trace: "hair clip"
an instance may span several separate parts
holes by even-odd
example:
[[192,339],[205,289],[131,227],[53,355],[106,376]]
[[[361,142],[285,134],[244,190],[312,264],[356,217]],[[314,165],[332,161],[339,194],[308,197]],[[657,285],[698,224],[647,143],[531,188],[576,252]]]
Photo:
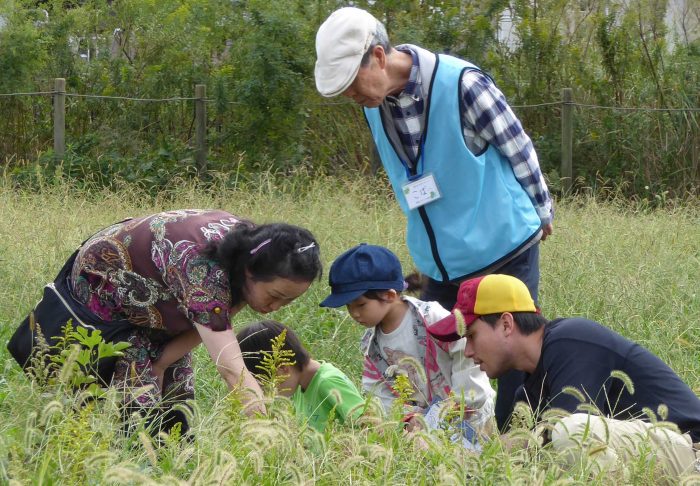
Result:
[[315,247],[315,242],[312,241],[310,244],[302,247],[297,248],[296,251],[298,253],[303,253],[306,251]]
[[270,243],[272,240],[270,237],[262,242],[257,246],[254,248],[250,250],[250,255],[254,255],[255,254],[262,248],[266,245]]

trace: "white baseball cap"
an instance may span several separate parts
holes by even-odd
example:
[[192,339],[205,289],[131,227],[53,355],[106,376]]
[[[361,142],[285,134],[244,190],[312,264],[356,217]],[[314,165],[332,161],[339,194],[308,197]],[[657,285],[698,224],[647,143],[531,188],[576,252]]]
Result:
[[334,97],[345,91],[355,79],[360,68],[362,58],[369,48],[374,37],[378,21],[367,11],[352,7],[344,7],[333,12],[320,27],[316,36],[316,43],[317,59],[315,67],[315,79],[317,89],[323,97]]

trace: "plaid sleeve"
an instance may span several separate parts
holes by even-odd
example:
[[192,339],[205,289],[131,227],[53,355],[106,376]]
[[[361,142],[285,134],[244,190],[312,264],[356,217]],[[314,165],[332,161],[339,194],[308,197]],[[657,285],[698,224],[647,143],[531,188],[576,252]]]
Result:
[[462,122],[465,139],[468,146],[484,149],[488,143],[492,145],[510,162],[517,179],[530,198],[543,224],[551,223],[553,216],[552,200],[539,165],[539,161],[530,137],[526,134],[520,122],[507,103],[504,96],[489,77],[480,71],[473,70],[464,72],[462,79],[462,93],[463,113]]

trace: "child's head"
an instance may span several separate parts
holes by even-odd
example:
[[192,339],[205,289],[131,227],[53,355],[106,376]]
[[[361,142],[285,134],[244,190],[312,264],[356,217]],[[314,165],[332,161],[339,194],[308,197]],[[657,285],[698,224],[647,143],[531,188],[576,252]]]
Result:
[[[380,246],[361,244],[341,254],[333,263],[329,273],[329,284],[331,288],[331,294],[320,305],[324,307],[336,307],[347,306],[353,318],[362,324],[368,326],[373,326],[377,324],[377,316],[384,312],[378,303],[391,301],[407,287],[403,277],[401,265],[396,255],[386,248]],[[365,302],[369,303],[372,309],[365,309],[367,315],[360,319],[358,314],[354,314],[351,308],[358,304],[363,307]]]
[[399,293],[406,289],[400,262],[394,253],[383,247],[363,243],[343,253],[333,262],[329,274],[329,284],[331,288],[331,294],[319,306],[324,307],[341,307],[346,305],[370,291],[384,291],[392,289]]
[[264,356],[263,351],[268,352],[272,352],[272,340],[286,330],[285,342],[282,349],[290,351],[294,354],[291,360],[295,361],[294,368],[301,373],[309,362],[311,358],[308,352],[301,343],[299,339],[293,331],[285,325],[275,321],[269,320],[264,320],[248,325],[237,333],[237,339],[239,343],[246,368],[254,375],[260,374],[262,361]]

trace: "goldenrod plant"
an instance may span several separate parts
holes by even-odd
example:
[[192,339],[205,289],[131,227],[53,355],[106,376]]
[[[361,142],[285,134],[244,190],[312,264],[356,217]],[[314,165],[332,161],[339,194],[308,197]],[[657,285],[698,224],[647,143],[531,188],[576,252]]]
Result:
[[276,394],[278,386],[287,378],[284,374],[280,372],[281,368],[294,366],[297,363],[293,360],[294,356],[294,352],[288,349],[284,349],[286,336],[286,330],[284,330],[271,340],[271,351],[261,351],[263,357],[257,370],[253,370],[257,377],[264,391],[268,397],[272,397]]

